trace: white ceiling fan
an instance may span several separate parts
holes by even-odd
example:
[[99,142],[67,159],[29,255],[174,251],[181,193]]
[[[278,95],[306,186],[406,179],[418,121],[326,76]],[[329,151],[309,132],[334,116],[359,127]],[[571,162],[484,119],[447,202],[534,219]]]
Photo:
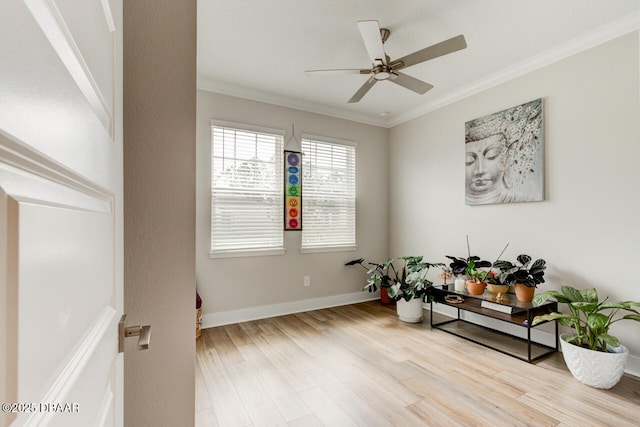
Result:
[[423,94],[434,87],[430,84],[400,72],[399,70],[466,48],[467,46],[464,36],[460,35],[425,48],[395,60],[391,61],[389,57],[384,50],[384,44],[391,32],[387,29],[379,27],[378,21],[372,20],[364,20],[357,23],[359,29],[372,64],[371,69],[344,69],[310,70],[305,72],[309,74],[316,73],[325,73],[368,74],[369,78],[351,98],[348,102],[353,103],[360,101],[365,94],[379,81],[388,80],[417,93]]

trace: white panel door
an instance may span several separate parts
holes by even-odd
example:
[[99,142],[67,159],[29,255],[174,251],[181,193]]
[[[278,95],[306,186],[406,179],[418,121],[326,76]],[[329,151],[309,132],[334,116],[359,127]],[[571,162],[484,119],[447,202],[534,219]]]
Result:
[[123,307],[122,276],[122,0],[1,0],[0,17],[0,401],[3,405],[0,415],[0,426],[122,426],[122,355],[118,353],[117,326]]

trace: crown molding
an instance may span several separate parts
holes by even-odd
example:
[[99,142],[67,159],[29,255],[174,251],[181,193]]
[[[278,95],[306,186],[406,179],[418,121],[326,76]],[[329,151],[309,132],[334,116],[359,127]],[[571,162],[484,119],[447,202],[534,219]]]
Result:
[[499,85],[536,70],[552,64],[632,32],[640,29],[640,11],[578,37],[547,51],[470,84],[462,87],[443,96],[404,113],[395,115],[388,126],[393,127],[420,116],[488,89]]
[[404,113],[380,118],[376,118],[293,98],[281,96],[266,92],[236,86],[202,78],[197,78],[197,89],[217,93],[328,116],[386,128],[391,128],[430,112],[521,76],[632,32],[640,29],[640,12],[636,12],[576,38],[547,51],[481,79],[464,86],[441,97],[432,100]]
[[388,127],[388,122],[384,120],[378,120],[368,115],[354,113],[349,111],[339,109],[297,99],[273,94],[268,92],[245,88],[208,79],[198,77],[197,82],[197,89],[206,91],[245,99],[299,110],[323,115],[381,127]]

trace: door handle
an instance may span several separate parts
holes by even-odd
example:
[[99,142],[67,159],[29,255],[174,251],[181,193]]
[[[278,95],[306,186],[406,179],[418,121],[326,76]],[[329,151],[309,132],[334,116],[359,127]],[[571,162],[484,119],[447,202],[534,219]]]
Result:
[[118,325],[118,352],[124,352],[124,339],[128,337],[138,336],[138,350],[146,350],[149,348],[150,338],[150,325],[126,327],[126,321],[127,315],[123,313]]

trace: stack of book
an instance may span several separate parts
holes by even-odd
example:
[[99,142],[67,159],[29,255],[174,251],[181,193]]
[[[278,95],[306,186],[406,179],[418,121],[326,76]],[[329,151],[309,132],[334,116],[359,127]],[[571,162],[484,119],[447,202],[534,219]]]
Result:
[[481,307],[497,311],[508,314],[512,314],[517,311],[521,311],[516,307],[515,307],[508,305],[498,303],[485,300],[484,299],[481,303]]

